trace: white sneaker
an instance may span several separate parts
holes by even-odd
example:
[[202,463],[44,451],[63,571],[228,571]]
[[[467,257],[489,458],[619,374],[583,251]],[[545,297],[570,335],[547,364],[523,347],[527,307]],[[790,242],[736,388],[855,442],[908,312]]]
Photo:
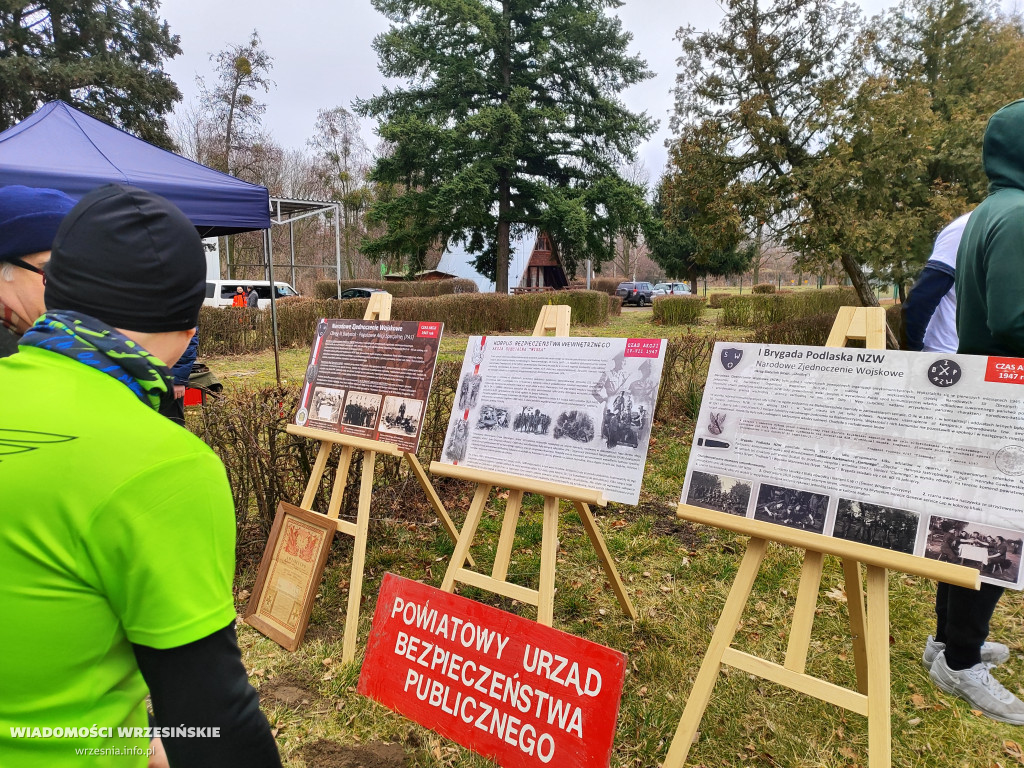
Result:
[[[991,668],[998,666],[1006,662],[1010,656],[1009,648],[1003,644],[995,642],[985,642],[981,649],[981,661]],[[922,663],[925,668],[930,670],[938,654],[945,650],[945,644],[936,641],[930,634],[927,639],[922,659]]]
[[940,652],[934,660],[929,673],[932,680],[939,688],[966,700],[975,709],[979,710],[988,717],[998,721],[1024,726],[1024,704],[991,675],[985,663],[980,663],[968,669],[956,671],[950,669],[947,664],[944,652]]

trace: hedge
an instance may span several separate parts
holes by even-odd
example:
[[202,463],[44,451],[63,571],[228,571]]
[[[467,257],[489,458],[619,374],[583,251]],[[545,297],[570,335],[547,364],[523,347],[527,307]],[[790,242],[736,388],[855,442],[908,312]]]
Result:
[[757,328],[793,319],[829,313],[834,317],[840,306],[860,306],[856,292],[851,288],[834,289],[807,291],[797,293],[732,296],[722,301],[722,313],[719,319],[720,325]]
[[776,291],[776,285],[769,283],[760,283],[752,286],[751,291],[754,294],[774,294]]
[[[340,282],[340,290],[344,291],[353,288],[374,288],[384,290],[397,297],[417,297],[469,293],[479,292],[476,283],[472,280],[459,278],[428,281],[417,281],[344,280]],[[333,299],[337,297],[338,285],[333,281],[317,281],[314,286],[314,299]]]
[[655,322],[667,325],[693,325],[698,323],[705,306],[704,299],[698,296],[656,296],[653,301],[653,318]]
[[721,309],[725,300],[732,298],[735,294],[719,292],[713,293],[708,296],[708,307],[715,309]]
[[[611,302],[608,295],[594,291],[560,291],[513,296],[477,293],[432,297],[394,298],[392,305],[392,319],[444,322],[446,332],[471,335],[523,331],[528,332],[533,329],[541,306],[548,304],[568,304],[572,309],[572,323],[576,326],[591,326],[608,323]],[[270,310],[215,308],[203,306],[200,315],[200,346],[203,354],[247,354],[273,347]],[[368,299],[349,300],[297,298],[277,303],[278,336],[281,347],[308,346],[312,343],[316,322],[320,318],[363,318]]]

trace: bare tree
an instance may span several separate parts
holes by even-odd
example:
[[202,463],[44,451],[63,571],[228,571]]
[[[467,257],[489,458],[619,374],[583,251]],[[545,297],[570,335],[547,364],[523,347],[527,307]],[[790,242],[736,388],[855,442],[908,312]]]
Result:
[[266,108],[265,104],[256,100],[253,95],[258,91],[268,92],[274,84],[268,76],[273,66],[273,59],[263,48],[259,33],[255,29],[246,44],[230,45],[219,53],[211,55],[211,60],[215,62],[216,80],[210,85],[202,78],[196,78],[206,107],[216,120],[222,139],[219,156],[211,159],[214,166],[235,176],[237,167],[235,156],[240,149],[244,150],[260,142],[261,120]]

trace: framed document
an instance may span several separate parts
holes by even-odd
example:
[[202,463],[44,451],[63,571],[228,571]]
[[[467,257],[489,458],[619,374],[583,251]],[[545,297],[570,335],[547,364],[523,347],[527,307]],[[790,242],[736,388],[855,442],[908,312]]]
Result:
[[284,502],[280,502],[245,615],[243,620],[291,652],[296,650],[302,641],[336,529],[335,520]]

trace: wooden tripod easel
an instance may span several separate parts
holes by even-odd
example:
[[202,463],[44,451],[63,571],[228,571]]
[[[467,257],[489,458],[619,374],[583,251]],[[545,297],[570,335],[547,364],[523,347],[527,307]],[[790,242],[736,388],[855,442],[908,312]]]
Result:
[[[890,768],[891,756],[888,571],[895,570],[974,589],[979,587],[979,576],[976,570],[870,546],[682,504],[678,506],[676,516],[750,536],[750,541],[696,679],[663,766],[667,768],[682,768],[723,664],[863,715],[868,719],[869,768]],[[805,551],[793,620],[785,660],[781,665],[738,650],[731,645],[770,540]],[[855,662],[857,691],[842,687],[805,673],[811,633],[826,553],[842,559]],[[885,317],[883,308],[840,308],[826,345],[841,348],[851,339],[864,340],[867,349],[885,349]],[[867,566],[867,611],[860,566]]]
[[[477,485],[471,505],[441,586],[442,591],[453,592],[456,581],[538,607],[537,621],[547,626],[553,625],[554,586],[558,541],[559,499],[572,501],[624,613],[632,619],[636,619],[636,612],[627,594],[589,505],[606,506],[606,501],[599,491],[464,467],[432,462],[430,468],[432,474],[474,481]],[[535,590],[507,582],[507,573],[524,493],[536,493],[544,496],[543,525],[539,589]],[[492,487],[510,488],[493,567],[489,576],[464,567],[469,557],[469,552]],[[559,337],[569,337],[570,306],[543,306],[532,336],[544,336],[549,330]]]
[[[311,510],[334,444],[341,446],[341,453],[329,501],[327,516],[335,521],[338,531],[354,537],[354,544],[342,656],[343,664],[353,661],[355,654],[369,518],[375,460],[378,453],[398,457],[404,456],[434,509],[453,541],[458,539],[458,531],[414,453],[401,451],[394,444],[289,424],[286,428],[288,433],[320,441],[320,447],[300,505],[304,509]],[[356,523],[340,520],[339,517],[354,449],[364,451]],[[363,319],[385,321],[390,319],[392,296],[384,291],[372,294]]]

